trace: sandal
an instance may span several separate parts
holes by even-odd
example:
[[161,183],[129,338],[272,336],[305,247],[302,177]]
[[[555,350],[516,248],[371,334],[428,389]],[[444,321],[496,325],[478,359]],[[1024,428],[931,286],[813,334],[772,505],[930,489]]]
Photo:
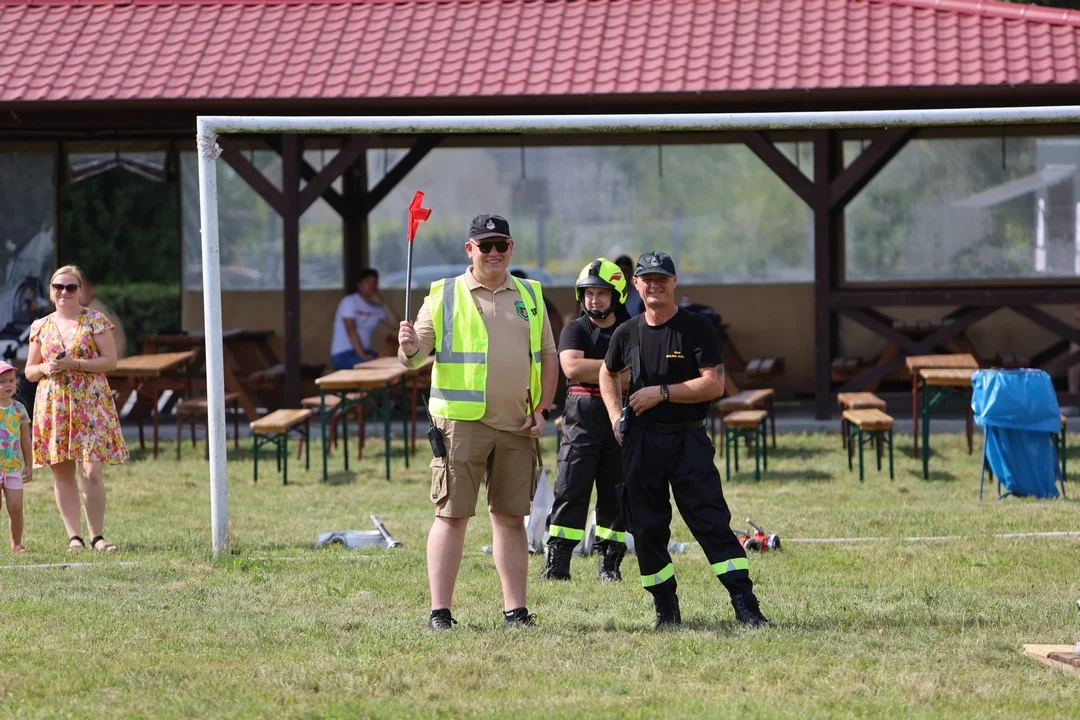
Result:
[[[85,541],[78,535],[69,536],[69,544],[67,550],[69,552],[75,552],[83,550],[86,548]],[[72,544],[77,543],[79,544]]]
[[102,535],[98,535],[91,540],[90,545],[91,548],[97,551],[111,553],[117,552],[118,550],[117,546],[105,540],[105,539]]

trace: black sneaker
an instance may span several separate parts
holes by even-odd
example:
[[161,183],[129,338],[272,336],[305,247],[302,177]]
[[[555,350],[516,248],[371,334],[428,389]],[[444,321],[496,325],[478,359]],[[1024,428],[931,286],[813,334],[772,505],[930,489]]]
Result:
[[667,594],[654,596],[654,603],[656,611],[656,621],[654,625],[654,630],[658,630],[677,629],[681,624],[681,616],[677,594]]
[[535,614],[530,614],[525,606],[514,610],[503,612],[504,620],[504,626],[514,628],[537,627],[536,618]]
[[751,627],[772,626],[772,624],[760,611],[758,600],[752,591],[731,595],[731,603],[734,609],[736,620],[741,623]]
[[626,551],[625,545],[620,544],[608,544],[600,554],[598,566],[598,579],[602,581],[615,582],[621,582],[622,578],[620,566]]
[[554,543],[547,546],[546,551],[546,565],[539,578],[546,580],[571,580],[570,566],[573,549],[573,545],[567,545],[560,543]]
[[451,630],[453,625],[458,623],[451,615],[449,608],[442,608],[431,611],[428,624],[429,629],[436,631]]

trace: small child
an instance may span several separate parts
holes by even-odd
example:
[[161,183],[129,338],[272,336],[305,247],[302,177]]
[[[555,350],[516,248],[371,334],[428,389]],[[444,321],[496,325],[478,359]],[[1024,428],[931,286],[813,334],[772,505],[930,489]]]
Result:
[[17,383],[16,369],[6,362],[0,360],[0,486],[7,501],[12,547],[12,552],[25,554],[26,548],[22,545],[23,519],[23,484],[32,480],[32,458],[31,421],[24,406],[14,399]]

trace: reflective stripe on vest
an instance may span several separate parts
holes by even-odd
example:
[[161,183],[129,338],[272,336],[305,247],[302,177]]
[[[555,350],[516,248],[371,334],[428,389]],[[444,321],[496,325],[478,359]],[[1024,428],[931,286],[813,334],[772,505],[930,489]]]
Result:
[[[486,407],[488,334],[484,323],[464,276],[457,276],[432,283],[428,299],[435,335],[436,360],[433,367],[429,411],[432,416],[456,420],[479,420],[485,415]],[[527,313],[530,330],[530,373],[529,386],[534,403],[539,403],[541,392],[540,353],[544,314],[541,288],[535,281],[513,278]]]
[[641,577],[642,586],[646,588],[658,585],[673,577],[674,573],[673,564],[669,563],[665,568],[655,574]]
[[749,564],[746,557],[739,557],[728,560],[714,563],[711,566],[715,574],[719,576],[727,573],[741,570],[745,571],[749,571]]
[[597,539],[604,540],[613,540],[617,542],[625,542],[625,532],[621,532],[608,528],[596,525],[595,530],[595,535]]
[[548,526],[548,533],[550,537],[578,541],[584,539],[584,530],[554,525]]

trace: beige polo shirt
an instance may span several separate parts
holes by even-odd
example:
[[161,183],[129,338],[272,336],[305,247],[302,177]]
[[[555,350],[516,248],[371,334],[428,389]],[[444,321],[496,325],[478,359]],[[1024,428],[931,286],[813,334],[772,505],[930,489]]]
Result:
[[[485,414],[480,421],[496,430],[518,432],[527,418],[526,395],[530,382],[530,333],[529,322],[519,316],[514,303],[522,299],[511,275],[507,273],[503,283],[493,291],[487,288],[475,279],[471,265],[463,275],[483,320],[488,336],[487,382]],[[435,341],[429,298],[425,298],[414,325],[418,337],[419,351],[414,357],[417,364],[432,351]],[[548,315],[545,311],[541,340],[541,355],[554,357],[557,351]],[[398,355],[404,364],[408,362],[400,348]],[[533,398],[533,403],[538,404],[541,398]]]

